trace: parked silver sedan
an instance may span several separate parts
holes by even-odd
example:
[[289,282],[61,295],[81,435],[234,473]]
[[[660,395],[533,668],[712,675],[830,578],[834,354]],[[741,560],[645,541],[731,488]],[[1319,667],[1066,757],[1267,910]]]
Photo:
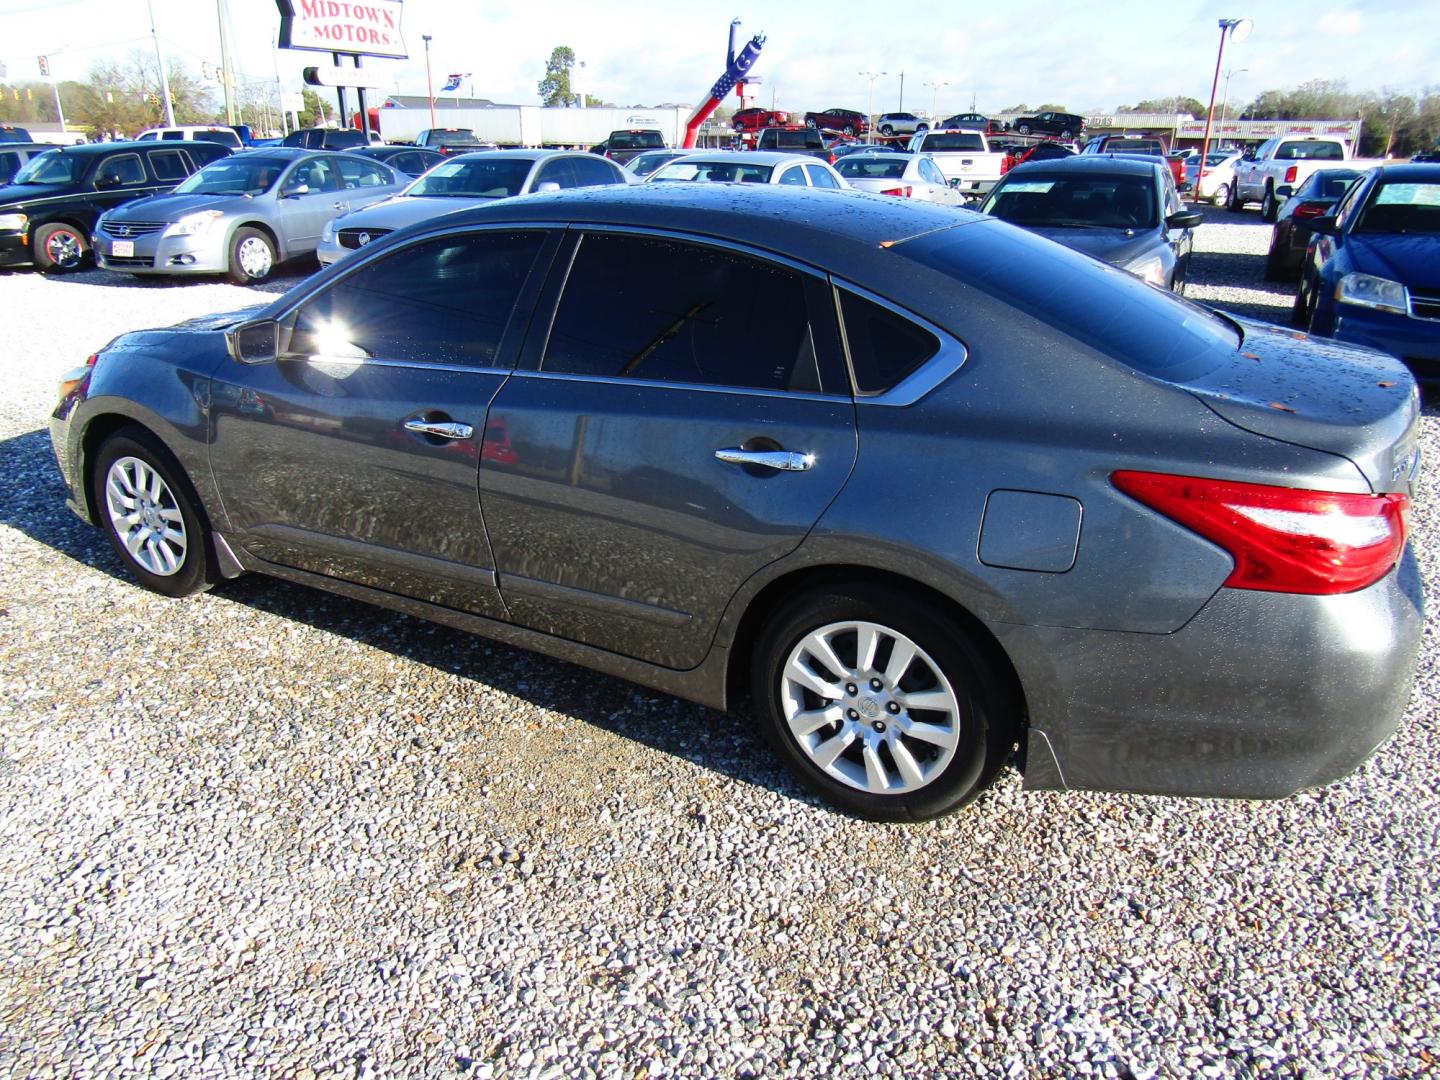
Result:
[[258,283],[269,277],[278,263],[315,251],[326,223],[349,210],[375,202],[401,190],[410,179],[382,162],[357,155],[279,147],[220,159],[192,175],[170,193],[129,202],[99,218],[92,241],[98,266],[138,274],[226,274],[238,284]]
[[604,185],[623,185],[630,182],[620,166],[593,153],[518,149],[469,153],[452,156],[417,179],[395,197],[329,222],[322,235],[316,255],[323,266],[330,264],[394,230],[459,209],[534,192]]
[[854,189],[954,206],[966,205],[966,198],[948,182],[930,155],[895,152],[864,152],[846,156],[836,163],[835,169]]

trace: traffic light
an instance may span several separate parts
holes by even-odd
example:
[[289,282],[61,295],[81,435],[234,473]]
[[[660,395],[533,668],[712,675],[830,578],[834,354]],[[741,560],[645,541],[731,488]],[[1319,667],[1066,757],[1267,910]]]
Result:
[[40,75],[48,77],[50,74],[48,56],[44,55],[40,55],[37,57]]

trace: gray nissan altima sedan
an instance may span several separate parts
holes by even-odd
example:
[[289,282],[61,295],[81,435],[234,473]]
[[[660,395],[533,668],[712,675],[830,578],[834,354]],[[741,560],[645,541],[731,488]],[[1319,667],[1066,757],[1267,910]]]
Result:
[[196,172],[170,193],[129,202],[99,218],[91,244],[99,267],[139,274],[226,274],[237,284],[251,284],[267,279],[279,263],[316,251],[324,227],[335,217],[396,194],[411,179],[380,161],[359,155],[279,147],[232,155]]
[[1415,469],[1418,393],[1404,366],[1381,354],[1210,312],[992,217],[858,193],[715,184],[601,188],[505,200],[394,232],[259,309],[119,337],[67,379],[50,430],[74,510],[106,531],[119,558],[144,586],[177,597],[249,571],[310,585],[525,646],[723,709],[743,701],[798,778],[846,811],[878,819],[924,819],[961,807],[1013,759],[1029,789],[1087,789],[1254,798],[1278,797],[1346,775],[1394,730],[1410,694],[1422,624],[1420,581],[1405,535]]

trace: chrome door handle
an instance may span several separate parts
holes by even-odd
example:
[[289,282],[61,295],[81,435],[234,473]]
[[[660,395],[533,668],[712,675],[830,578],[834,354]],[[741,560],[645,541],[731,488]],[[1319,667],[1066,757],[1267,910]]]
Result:
[[333,209],[340,211],[344,211],[348,209],[348,204],[339,202],[333,204]]
[[757,466],[774,469],[778,471],[799,472],[809,470],[813,465],[815,460],[814,455],[781,450],[771,451],[749,451],[739,448],[716,449],[715,454],[716,459],[726,463]]
[[464,423],[448,421],[429,421],[417,418],[405,421],[403,426],[409,432],[454,440],[469,440],[475,432],[472,426]]

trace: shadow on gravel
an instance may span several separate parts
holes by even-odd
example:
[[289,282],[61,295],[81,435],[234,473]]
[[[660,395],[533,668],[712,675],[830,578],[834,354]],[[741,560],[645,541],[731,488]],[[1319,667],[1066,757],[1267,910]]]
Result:
[[[91,266],[86,269],[69,273],[49,275],[49,280],[69,284],[79,284],[112,288],[134,288],[156,290],[185,288],[198,285],[234,285],[224,275],[136,275],[101,269]],[[314,258],[303,257],[278,267],[270,279],[260,285],[234,286],[265,294],[281,294],[320,269]]]
[[[218,585],[212,595],[466,678],[745,783],[754,784],[812,804],[817,800],[790,780],[769,751],[749,717],[742,713],[728,715],[558,660],[343,597],[255,574]],[[86,525],[65,507],[65,487],[55,464],[47,430],[37,430],[0,441],[0,522],[76,562],[139,590],[113,551],[100,529]],[[183,605],[185,600],[159,602]]]

